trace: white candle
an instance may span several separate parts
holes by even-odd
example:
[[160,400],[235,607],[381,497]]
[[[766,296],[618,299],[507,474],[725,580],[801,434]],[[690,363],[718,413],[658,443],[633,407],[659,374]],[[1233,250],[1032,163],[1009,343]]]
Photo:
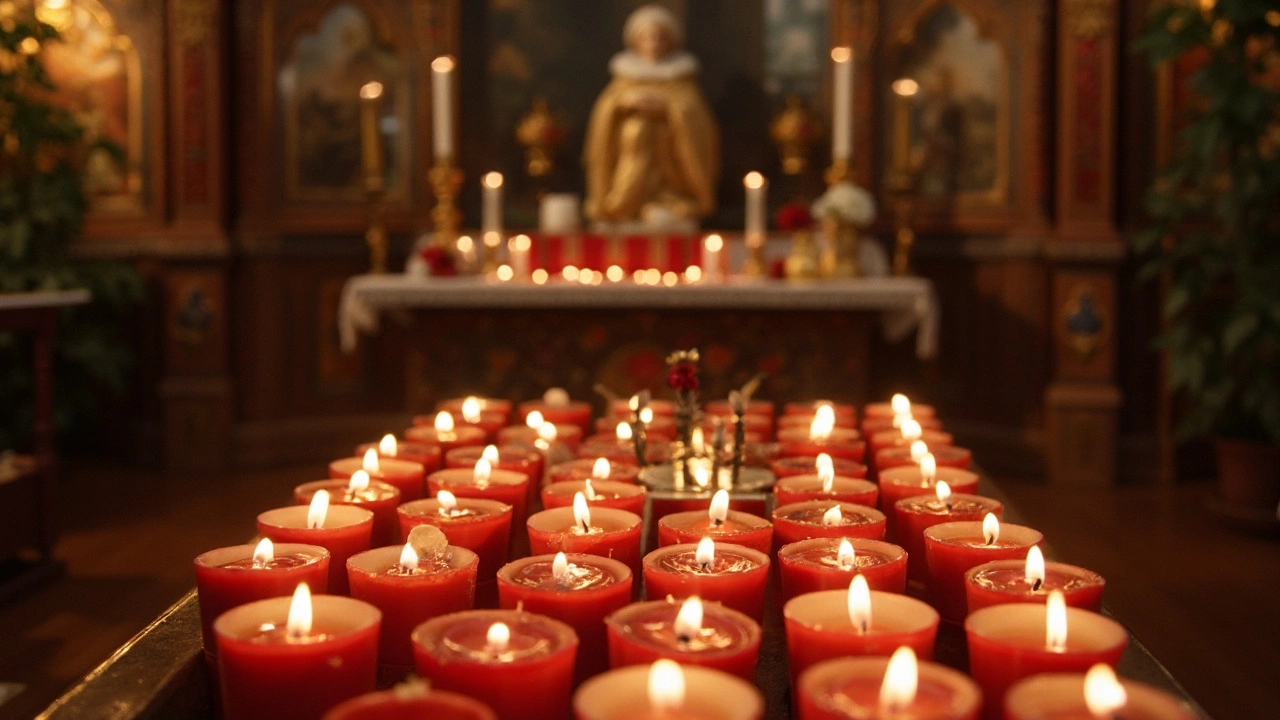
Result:
[[765,233],[766,224],[765,219],[767,182],[761,173],[753,171],[746,174],[744,179],[745,195],[745,232],[748,243],[756,241]]
[[432,83],[433,147],[436,160],[452,159],[454,155],[452,96],[453,73],[457,62],[451,57],[446,55],[435,58],[432,63]]
[[724,247],[723,238],[717,234],[711,234],[705,238],[702,245],[701,262],[705,278],[709,281],[717,281],[722,279],[722,254]]
[[488,172],[482,178],[482,214],[481,231],[486,245],[495,246],[499,243],[502,230],[502,219],[503,175],[497,172]]
[[527,235],[521,234],[511,238],[508,242],[509,263],[515,278],[524,279],[530,277],[530,270],[531,238]]
[[832,50],[831,55],[833,62],[833,92],[832,157],[834,161],[848,161],[851,157],[853,125],[852,116],[852,90],[854,62],[851,47],[837,47]]

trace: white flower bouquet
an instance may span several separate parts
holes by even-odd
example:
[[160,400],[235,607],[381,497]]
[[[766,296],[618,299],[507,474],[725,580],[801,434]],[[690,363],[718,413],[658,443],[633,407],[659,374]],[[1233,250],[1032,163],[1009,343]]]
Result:
[[821,220],[833,220],[843,223],[848,223],[856,227],[866,227],[874,221],[876,216],[876,204],[872,195],[864,189],[847,182],[841,182],[833,185],[812,204],[812,213],[815,218]]

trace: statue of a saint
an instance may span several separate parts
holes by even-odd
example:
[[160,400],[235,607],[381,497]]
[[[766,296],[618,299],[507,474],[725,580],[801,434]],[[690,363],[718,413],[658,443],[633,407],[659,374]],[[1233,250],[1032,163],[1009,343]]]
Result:
[[700,65],[695,57],[683,50],[683,26],[669,10],[650,4],[634,11],[625,24],[623,36],[626,49],[613,57],[609,65],[613,77],[596,102],[588,123],[584,147],[586,174],[585,215],[598,225],[618,227],[637,226],[652,230],[696,229],[697,220],[713,212],[720,159],[719,134],[714,118],[696,80]]

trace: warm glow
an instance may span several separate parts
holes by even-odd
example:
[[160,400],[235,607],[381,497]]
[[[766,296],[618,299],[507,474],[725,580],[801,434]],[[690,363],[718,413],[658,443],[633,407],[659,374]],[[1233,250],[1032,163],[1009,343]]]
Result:
[[901,78],[894,81],[891,86],[894,93],[906,97],[914,96],[918,92],[919,86],[917,82],[910,78]]
[[714,562],[715,552],[715,548],[714,541],[708,536],[704,536],[699,542],[696,548],[695,555],[695,559],[698,564],[705,567]]
[[920,459],[919,464],[923,485],[926,486],[932,485],[936,480],[937,472],[936,458],[930,453],[926,452]]
[[833,62],[840,63],[849,62],[852,57],[852,52],[850,48],[845,46],[839,46],[841,47],[836,47],[831,50],[831,58]]
[[549,279],[549,274],[545,269],[540,268],[533,270],[531,277],[534,283],[540,285],[545,284]]
[[1065,596],[1061,590],[1054,590],[1049,592],[1046,608],[1046,645],[1049,651],[1060,652],[1065,651],[1067,639],[1067,614]]
[[554,423],[544,421],[537,429],[537,434],[540,440],[550,443],[557,439],[558,432]]
[[910,452],[913,462],[920,464],[925,456],[929,454],[929,450],[926,443],[921,440],[914,440],[910,446]]
[[1127,693],[1117,678],[1113,669],[1105,663],[1097,663],[1086,672],[1084,683],[1085,704],[1089,712],[1096,718],[1113,718],[1127,704]]
[[841,524],[843,520],[842,513],[839,505],[835,505],[824,513],[822,519],[822,524],[829,527]]
[[484,485],[489,482],[492,472],[492,464],[487,460],[482,457],[477,462],[474,468],[473,477],[474,483],[478,485]]
[[439,433],[451,433],[455,430],[455,425],[453,417],[449,412],[441,411],[436,416],[434,423],[435,430]]
[[371,100],[379,98],[383,92],[383,86],[380,82],[374,81],[363,84],[359,91],[359,95],[362,99]]
[[508,264],[501,264],[496,271],[496,275],[499,280],[504,282],[511,281],[514,277],[514,271]]
[[307,518],[307,527],[310,529],[315,529],[323,527],[326,519],[330,501],[330,496],[328,492],[324,490],[318,490],[312,498],[309,508]]
[[390,457],[395,457],[398,453],[398,444],[394,435],[390,434],[386,434],[379,442],[378,447],[378,452],[382,455]]
[[909,414],[893,414],[892,427],[897,428],[901,428],[902,424],[913,419],[912,415],[908,413]]
[[492,171],[482,175],[482,183],[487,188],[496,189],[502,187],[504,180],[503,176],[500,172]]
[[709,486],[711,478],[709,468],[699,465],[693,469],[694,483],[700,488],[705,488]]
[[918,673],[917,660],[914,652],[910,647],[902,646],[895,651],[889,661],[879,695],[879,706],[882,714],[892,716],[906,711],[914,704],[918,685]]
[[486,461],[492,466],[497,464],[499,460],[499,452],[496,445],[488,445],[482,450],[481,459]]
[[1037,546],[1032,546],[1028,551],[1026,560],[1024,576],[1025,581],[1031,585],[1033,591],[1039,591],[1044,583],[1046,575],[1045,560],[1041,549]]
[[453,71],[456,65],[456,62],[453,57],[446,55],[442,55],[434,59],[431,64],[431,69],[437,73],[448,73]]
[[815,463],[815,470],[820,477],[823,473],[824,469],[829,469],[832,475],[834,475],[834,463],[831,456],[826,453],[819,453],[816,458]]
[[714,525],[719,526],[726,520],[729,508],[729,493],[722,489],[715,492],[711,500],[709,510],[709,518]]
[[837,550],[837,562],[842,569],[848,569],[854,566],[856,557],[854,548],[847,538],[842,538]]
[[445,490],[439,490],[436,497],[441,507],[441,510],[447,514],[451,514],[457,510],[457,498],[452,492]]
[[508,250],[518,252],[530,252],[532,245],[531,238],[527,235],[523,234],[519,234],[508,240]]
[[828,439],[834,430],[835,422],[834,410],[829,406],[822,406],[816,409],[815,414],[810,426],[810,431],[809,435],[811,440],[816,441]]
[[378,451],[370,447],[364,454],[362,460],[362,469],[368,473],[372,474],[380,472],[380,465]]
[[510,641],[510,629],[506,624],[499,622],[495,622],[488,630],[486,636],[486,650],[493,655],[500,655],[507,652]]
[[693,283],[701,281],[703,274],[701,268],[695,265],[686,268],[684,273],[686,282]]
[[293,639],[302,638],[310,634],[313,622],[313,615],[310,589],[306,583],[300,583],[297,587],[291,601],[287,617],[286,630],[287,637]]
[[569,570],[569,565],[566,554],[558,551],[553,560],[552,567],[552,571],[553,579],[559,584],[563,584],[568,580]]
[[545,421],[543,415],[540,411],[534,410],[529,413],[526,418],[526,426],[535,430]]
[[713,252],[720,252],[724,246],[723,238],[718,234],[710,234],[704,240],[704,246],[706,250]]
[[563,279],[569,282],[574,282],[578,280],[580,273],[576,266],[569,265],[563,268],[561,272]]
[[602,457],[595,460],[592,470],[592,478],[599,480],[607,480],[611,473],[611,465],[607,458]]
[[599,499],[594,489],[591,479],[584,479],[584,488],[583,493],[588,501],[593,501]]
[[274,546],[272,541],[268,538],[263,538],[256,546],[252,557],[253,567],[264,567],[273,561],[274,555]]
[[697,455],[703,455],[706,451],[704,431],[699,427],[692,429],[691,436],[691,447],[693,452]]
[[667,659],[659,659],[652,664],[648,678],[648,700],[651,709],[659,713],[673,712],[683,708],[685,692],[685,678],[682,668],[677,662]]
[[647,284],[657,286],[661,281],[661,271],[655,268],[650,268],[645,271],[645,283]]
[[610,265],[606,271],[606,277],[612,282],[620,282],[625,276],[625,272],[619,265]]
[[952,492],[949,484],[942,480],[938,480],[935,486],[935,491],[937,499],[950,507],[950,499],[952,495]]
[[982,529],[984,540],[986,545],[993,545],[998,541],[1000,533],[1000,524],[998,519],[993,513],[987,512],[982,520]]
[[817,473],[821,483],[822,492],[830,494],[833,490],[835,476],[832,464],[822,465],[820,464],[818,468]]
[[764,178],[762,174],[756,171],[750,171],[744,177],[744,186],[749,189],[758,189],[764,186]]
[[908,398],[903,394],[899,393],[893,395],[890,402],[891,408],[894,414],[899,415],[909,415],[911,412],[911,404]]
[[347,488],[348,494],[355,494],[367,490],[370,484],[371,480],[369,473],[364,470],[357,470],[351,476]]
[[590,510],[588,505],[586,496],[581,492],[576,492],[574,496],[573,505],[573,512],[576,527],[580,527],[583,532],[589,532],[591,528],[591,523]]
[[461,405],[461,413],[464,420],[468,423],[478,423],[481,418],[481,406],[478,398],[472,396],[466,397]]
[[473,239],[469,236],[464,235],[458,238],[456,245],[458,251],[465,256],[474,252],[475,245]]
[[548,407],[567,407],[570,403],[570,396],[568,392],[562,388],[558,387],[553,387],[544,392],[543,401]]
[[699,597],[695,595],[688,598],[684,601],[674,621],[674,630],[677,638],[686,642],[699,634],[702,628],[703,614],[703,606]]
[[403,548],[399,559],[398,566],[401,572],[406,573],[410,573],[418,568],[419,560],[419,556],[410,543],[406,543]]
[[871,626],[872,614],[872,606],[869,585],[864,575],[858,573],[853,578],[849,587],[847,601],[847,609],[852,626],[861,634],[866,634]]
[[619,441],[630,441],[633,437],[632,429],[629,424],[623,422],[619,422],[616,427],[615,431],[616,437]]
[[674,271],[668,271],[662,275],[662,281],[665,286],[670,287],[675,287],[679,282],[679,277]]
[[638,416],[641,423],[647,426],[653,422],[654,416],[654,412],[652,408],[647,407],[639,410]]
[[922,435],[922,427],[916,420],[912,419],[902,423],[901,428],[901,434],[903,438],[912,441],[918,440]]

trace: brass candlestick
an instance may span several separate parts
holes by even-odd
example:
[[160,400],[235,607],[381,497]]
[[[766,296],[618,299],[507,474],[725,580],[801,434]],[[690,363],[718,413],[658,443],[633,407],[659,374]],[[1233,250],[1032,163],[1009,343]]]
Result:
[[385,223],[386,206],[385,197],[385,185],[381,175],[365,177],[365,192],[369,210],[369,225],[365,237],[370,255],[370,272],[374,274],[383,274],[387,272],[387,263],[388,241]]
[[912,225],[916,191],[915,174],[908,170],[900,168],[891,172],[886,184],[893,208],[895,223],[895,241],[892,265],[893,276],[908,276],[912,274],[910,257],[915,240],[915,234]]
[[459,233],[461,214],[457,208],[455,202],[463,181],[463,172],[454,166],[452,158],[439,158],[429,172],[429,178],[437,203],[431,214],[435,229],[434,243],[439,247],[451,251]]
[[832,164],[824,173],[824,179],[828,186],[832,186],[842,182],[852,181],[852,169],[847,159],[835,159]]
[[764,253],[765,237],[764,233],[751,232],[744,236],[744,242],[747,252],[742,269],[743,274],[750,277],[762,277],[767,274]]

